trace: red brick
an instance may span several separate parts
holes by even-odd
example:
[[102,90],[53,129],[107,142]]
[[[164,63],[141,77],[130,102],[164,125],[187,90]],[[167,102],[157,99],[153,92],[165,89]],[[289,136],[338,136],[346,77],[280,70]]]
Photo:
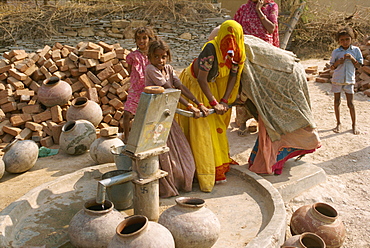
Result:
[[24,128],[16,137],[17,139],[24,140],[31,138],[32,134],[33,131],[27,128]]
[[48,137],[41,138],[40,143],[43,146],[48,148],[54,145],[54,144],[53,140],[51,136],[46,136]]
[[40,123],[47,120],[51,120],[51,111],[49,110],[47,110],[38,114],[33,115],[32,117],[34,122],[39,123]]
[[20,132],[21,134],[22,129],[15,127],[7,126],[3,126],[2,130],[6,133],[7,133],[13,136],[17,136]]
[[25,127],[33,131],[42,131],[43,127],[42,125],[34,122],[29,121],[25,123]]

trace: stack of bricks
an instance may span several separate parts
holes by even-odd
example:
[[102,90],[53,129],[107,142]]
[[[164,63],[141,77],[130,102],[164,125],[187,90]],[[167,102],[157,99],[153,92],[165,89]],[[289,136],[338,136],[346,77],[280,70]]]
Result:
[[[122,132],[123,128],[122,118],[124,102],[126,99],[129,86],[129,75],[127,69],[126,56],[130,51],[123,48],[118,44],[110,45],[103,42],[94,43],[90,42],[80,42],[76,47],[55,43],[53,47],[47,46],[34,53],[27,53],[23,50],[13,50],[3,54],[4,59],[0,59],[0,149],[4,147],[15,138],[22,139],[32,139],[41,146],[49,147],[59,143],[59,136],[63,125],[66,121],[66,112],[74,98],[83,96],[100,104],[103,112],[103,119],[97,128],[118,127]],[[73,92],[70,101],[64,106],[45,107],[37,100],[37,92],[43,81],[54,75],[70,84]]]
[[[356,44],[360,49],[364,59],[363,66],[360,68],[356,70],[356,75],[355,92],[357,92],[361,91],[366,95],[370,97],[370,40],[366,40],[363,44]],[[315,81],[321,83],[331,83],[331,78],[333,74],[333,72],[330,68],[330,64],[326,64],[324,70],[320,72],[318,76],[316,77]],[[306,73],[308,73],[307,71],[306,69]]]

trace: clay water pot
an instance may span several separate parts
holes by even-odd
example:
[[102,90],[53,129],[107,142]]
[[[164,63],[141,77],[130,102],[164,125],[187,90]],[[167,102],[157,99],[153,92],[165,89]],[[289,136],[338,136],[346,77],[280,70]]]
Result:
[[280,247],[285,248],[295,247],[298,248],[326,248],[325,242],[323,241],[321,237],[316,234],[308,232],[299,235],[295,235],[285,241],[283,245]]
[[9,173],[21,173],[27,171],[32,168],[35,164],[37,160],[39,151],[39,147],[34,141],[30,140],[20,140],[16,139],[8,144],[3,150],[5,153],[3,159],[5,166],[5,170]]
[[38,99],[41,103],[47,107],[52,107],[56,105],[62,105],[60,106],[67,104],[72,95],[72,89],[70,85],[66,82],[62,80],[55,76],[54,76],[44,80],[37,93]]
[[59,141],[60,149],[68,154],[73,155],[79,155],[85,153],[89,149],[91,145],[97,138],[96,134],[96,130],[93,124],[86,120],[78,120],[76,121],[68,121],[63,125],[62,130]]
[[147,217],[142,215],[135,215],[128,217],[117,226],[115,235],[112,239],[107,248],[122,248],[120,247],[131,248],[175,248],[175,243],[170,231],[163,226],[153,221],[149,221]]
[[107,247],[110,241],[115,234],[116,228],[119,223],[123,221],[126,215],[124,215],[114,209],[113,203],[108,200],[105,201],[103,206],[95,202],[95,198],[85,202],[83,209],[82,209],[74,215],[69,224],[68,231],[68,235],[71,243],[74,247],[87,248],[96,248]]
[[205,202],[203,199],[190,197],[180,197],[176,199],[176,205],[173,206],[165,210],[160,216],[158,222],[167,228],[172,234],[175,240],[176,248],[205,248],[212,247],[218,239],[221,230],[219,221],[216,215],[212,211],[205,207]]
[[5,165],[3,160],[1,157],[0,162],[0,180],[2,178],[5,172]]
[[103,118],[102,110],[99,104],[93,101],[92,101],[85,97],[76,97],[72,102],[66,113],[66,117],[67,121],[78,120],[82,119],[90,121],[96,128],[99,125]]
[[344,225],[338,215],[338,212],[331,206],[325,203],[314,203],[314,204],[302,206],[294,212],[291,218],[290,227],[292,235],[296,235],[301,234],[305,232],[309,232],[314,233],[318,235],[325,241],[326,247],[331,248],[341,247],[344,242],[346,230]]
[[95,140],[91,145],[89,151],[91,158],[98,164],[108,163],[112,163],[115,162],[114,156],[111,152],[111,148],[113,147],[120,146],[124,145],[123,141],[120,139],[115,135],[116,136],[102,137],[101,137]]
[[[133,190],[134,186],[132,182],[128,181],[120,184],[110,186],[106,188],[106,191],[108,198],[114,205],[116,210],[122,210],[127,209],[132,206],[133,200]],[[126,173],[130,172],[132,170],[115,170],[104,173],[102,176],[102,179],[105,179],[120,175]]]

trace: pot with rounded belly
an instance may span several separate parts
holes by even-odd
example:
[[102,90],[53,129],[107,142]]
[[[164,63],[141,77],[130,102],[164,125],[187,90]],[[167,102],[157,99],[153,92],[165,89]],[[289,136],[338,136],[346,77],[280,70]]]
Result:
[[220,223],[217,217],[212,211],[205,207],[205,202],[203,199],[190,197],[180,197],[176,199],[176,205],[173,206],[165,210],[160,216],[158,222],[167,228],[172,234],[175,240],[176,248],[205,248],[212,247],[218,239],[221,231]]
[[344,242],[346,230],[344,225],[338,215],[338,212],[331,206],[325,203],[319,203],[321,202],[307,205],[301,207],[294,212],[291,218],[290,227],[292,235],[296,235],[301,234],[305,232],[310,232],[314,233],[318,235],[325,241],[326,247],[330,248],[334,248],[341,247]]
[[62,80],[55,76],[54,76],[44,80],[42,84],[38,90],[37,95],[38,99],[41,103],[47,107],[52,107],[56,105],[60,105],[61,106],[67,104],[70,99],[72,95],[72,89],[70,85],[66,82]]
[[113,203],[108,200],[105,201],[103,205],[96,203],[94,198],[85,202],[83,209],[82,209],[74,215],[69,224],[68,231],[68,235],[71,243],[74,247],[89,248],[107,247],[110,241],[115,234],[117,225],[124,220],[125,216],[115,209]]
[[0,162],[0,180],[2,178],[5,172],[5,165],[3,160],[1,157]]
[[5,153],[3,159],[5,166],[5,170],[9,173],[21,173],[27,171],[32,168],[35,164],[37,160],[39,151],[39,147],[34,141],[30,140],[20,140],[16,139],[8,144],[3,150]]
[[66,113],[66,117],[67,121],[78,120],[82,119],[90,121],[96,128],[99,125],[103,118],[103,115],[102,110],[99,104],[85,97],[78,97],[73,100],[71,105],[68,109]]
[[313,247],[318,248],[326,248],[325,242],[323,241],[321,237],[314,233],[307,232],[301,234],[292,236],[291,238],[287,239],[281,247],[284,248],[289,248],[293,247],[300,248],[309,248]]
[[86,120],[79,120],[75,121],[70,121],[66,122],[62,128],[62,130],[59,141],[60,149],[68,154],[73,155],[79,155],[85,153],[89,149],[91,145],[97,138],[96,134],[96,130],[93,124]]
[[175,243],[173,238],[169,230],[162,225],[152,221],[149,221],[147,217],[142,215],[134,215],[129,217],[128,217],[117,226],[115,235],[109,243],[108,248],[119,248],[123,247],[128,248],[137,248],[141,247],[150,248],[175,248]]
[[114,155],[111,152],[112,146],[117,147],[115,146],[120,146],[124,145],[123,141],[120,139],[115,135],[116,136],[101,137],[95,140],[91,145],[89,151],[91,157],[95,162],[99,164],[108,163],[114,163],[115,161]]

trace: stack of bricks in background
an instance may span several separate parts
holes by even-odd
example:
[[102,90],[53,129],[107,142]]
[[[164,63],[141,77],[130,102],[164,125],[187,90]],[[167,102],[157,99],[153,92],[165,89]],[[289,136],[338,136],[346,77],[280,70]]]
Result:
[[[361,50],[364,60],[363,66],[356,71],[356,75],[355,92],[361,91],[366,95],[370,97],[370,40],[366,40],[363,44],[356,44]],[[331,83],[331,78],[334,72],[330,68],[330,64],[326,64],[324,70],[318,73],[318,75],[315,79],[316,82],[323,83]],[[311,67],[306,69],[307,76],[308,80],[313,79],[313,74],[317,74],[317,68]]]
[[[55,43],[53,47],[47,46],[34,53],[27,53],[23,50],[13,50],[3,54],[4,59],[0,59],[0,149],[4,147],[16,137],[20,139],[31,139],[43,146],[50,147],[54,144],[58,144],[62,127],[66,120],[66,112],[73,99],[80,96],[84,96],[100,104],[103,112],[103,120],[98,127],[98,129],[112,126],[117,127],[122,131],[123,127],[122,119],[124,102],[126,99],[129,86],[129,76],[127,69],[126,56],[130,51],[121,47],[119,43],[111,45],[101,42],[96,43],[88,42],[80,42],[76,47]],[[72,98],[66,105],[47,108],[38,102],[37,97],[38,90],[43,81],[52,76],[56,76],[70,84],[73,92]]]

